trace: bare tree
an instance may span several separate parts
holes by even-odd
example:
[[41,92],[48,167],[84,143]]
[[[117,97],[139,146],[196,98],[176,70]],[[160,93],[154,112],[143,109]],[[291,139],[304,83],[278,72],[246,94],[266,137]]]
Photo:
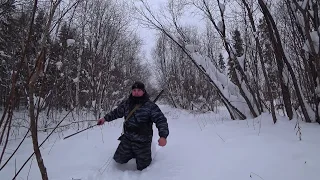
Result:
[[318,28],[320,23],[319,18],[320,15],[319,10],[320,6],[319,2],[315,1],[311,1],[307,3],[301,4],[296,1],[285,1],[282,5],[283,9],[286,9],[287,14],[280,16],[280,20],[284,21],[287,25],[286,29],[290,29],[290,31],[279,31],[287,39],[282,39],[283,42],[286,41],[284,44],[288,52],[288,56],[292,59],[292,63],[293,68],[297,69],[296,74],[301,89],[301,93],[304,99],[306,99],[305,105],[307,109],[312,109],[315,113],[308,112],[310,117],[311,121],[315,121],[319,122],[319,106],[320,100],[316,90],[319,85],[319,81],[316,79],[319,79],[319,46],[317,41],[317,37],[319,40],[319,30]]
[[[229,111],[232,119],[245,119],[246,117],[227,97],[224,93],[224,88],[231,90],[235,88],[233,83],[229,83],[229,85],[225,84],[218,84],[218,81],[211,72],[213,70],[217,68],[211,62],[209,62],[208,58],[199,54],[195,52],[195,48],[188,46],[188,40],[183,38],[183,36],[176,38],[171,32],[170,28],[166,26],[163,22],[160,22],[160,19],[155,16],[146,2],[142,1],[141,2],[146,11],[137,9],[137,11],[142,17],[141,21],[152,27],[155,28],[163,33],[179,46],[188,57],[191,61],[203,74],[211,84],[218,94],[222,101]],[[202,61],[206,64],[198,64],[197,59],[201,58],[205,59],[208,61]],[[224,76],[218,72],[215,70],[219,75]],[[242,102],[242,99],[240,100],[237,102]],[[220,79],[223,81],[226,79]]]
[[[33,144],[33,148],[41,174],[42,179],[48,179],[47,171],[39,148],[38,139],[38,124],[39,114],[42,108],[41,98],[35,99],[38,93],[42,94],[43,84],[41,85],[42,80],[46,73],[47,52],[48,46],[48,40],[54,19],[55,11],[62,1],[51,2],[48,13],[46,14],[44,28],[41,34],[37,34],[39,43],[36,47],[33,45],[35,36],[33,36],[34,32],[36,31],[35,26],[36,15],[38,10],[39,2],[36,0],[34,1],[28,28],[27,35],[23,43],[23,47],[21,55],[21,60],[16,69],[12,77],[12,81],[11,92],[9,96],[9,102],[6,107],[0,123],[2,126],[2,122],[6,119],[5,123],[3,127],[4,133],[7,128],[7,133],[6,140],[4,148],[2,152],[1,160],[6,149],[6,147],[11,128],[13,111],[15,107],[15,98],[17,98],[15,92],[17,89],[17,78],[19,78],[20,74],[19,70],[23,67],[26,69],[27,76],[23,77],[26,85],[26,90],[27,94],[29,115],[30,119],[29,119],[31,135]],[[29,54],[35,49],[35,54]],[[2,135],[0,143],[2,142]],[[32,59],[33,56],[36,59]]]
[[[256,48],[257,46],[260,61],[261,63],[263,73],[266,83],[268,93],[269,101],[271,109],[272,117],[275,124],[277,120],[275,113],[275,109],[273,99],[274,99],[271,91],[271,87],[267,73],[265,67],[264,59],[262,51],[262,47],[258,38],[258,36],[255,36]],[[253,16],[253,12],[252,7],[250,8],[249,4],[246,0],[242,0],[242,4],[243,3],[250,21],[251,27],[252,29],[254,34],[258,34],[257,33],[255,22]]]
[[[47,180],[48,178],[47,171],[43,161],[39,147],[38,140],[37,121],[38,123],[37,117],[35,113],[35,104],[34,100],[35,88],[35,84],[41,75],[42,76],[43,76],[45,64],[45,57],[47,46],[47,37],[49,34],[50,29],[54,14],[56,9],[59,5],[60,4],[61,0],[59,1],[53,2],[48,15],[47,22],[45,27],[44,32],[42,35],[42,41],[39,49],[41,49],[37,56],[33,70],[28,69],[28,77],[30,77],[27,82],[28,84],[29,106],[30,125],[31,133],[32,137],[33,147],[37,161],[41,174],[43,180]],[[33,19],[38,5],[36,0],[34,4],[33,15]],[[30,27],[30,33],[32,30],[32,25]],[[28,67],[27,63],[24,64]],[[33,20],[31,21],[32,23],[31,24],[33,24]],[[27,48],[27,44],[26,47],[24,48]]]
[[[258,2],[265,17],[268,25],[268,29],[269,29],[271,35],[270,38],[274,48],[278,66],[279,76],[281,78],[283,78],[283,74],[284,62],[289,71],[297,96],[298,100],[306,122],[311,122],[311,120],[306,108],[306,104],[304,102],[299,85],[298,84],[297,80],[291,65],[282,45],[280,35],[278,29],[270,12],[267,6],[263,0],[259,0]],[[290,101],[290,97],[286,97],[290,94],[288,90],[288,87],[281,82],[284,82],[280,80],[280,83],[282,83],[282,89],[284,90],[283,94],[286,108],[289,118],[292,119],[292,106]]]

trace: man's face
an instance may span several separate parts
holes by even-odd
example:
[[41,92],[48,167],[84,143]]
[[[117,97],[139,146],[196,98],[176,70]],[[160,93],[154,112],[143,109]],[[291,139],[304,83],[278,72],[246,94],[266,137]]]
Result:
[[136,88],[132,90],[132,96],[137,97],[139,97],[143,96],[144,92],[143,90]]

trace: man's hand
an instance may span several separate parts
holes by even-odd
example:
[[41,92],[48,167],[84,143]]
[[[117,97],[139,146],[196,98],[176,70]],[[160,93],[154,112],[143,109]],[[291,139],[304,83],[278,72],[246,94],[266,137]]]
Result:
[[106,119],[102,118],[98,120],[97,125],[103,125],[105,121],[105,120]]
[[160,147],[161,146],[165,146],[167,142],[166,138],[160,137],[158,141]]

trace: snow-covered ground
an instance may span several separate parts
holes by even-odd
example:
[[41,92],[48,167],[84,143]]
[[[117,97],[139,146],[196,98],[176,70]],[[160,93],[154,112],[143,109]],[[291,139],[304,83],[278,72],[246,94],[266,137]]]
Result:
[[[265,114],[255,119],[240,121],[233,121],[229,119],[226,111],[222,109],[219,113],[195,114],[161,105],[160,107],[168,118],[170,133],[167,146],[163,147],[157,146],[157,129],[154,127],[153,161],[150,167],[142,171],[136,171],[135,160],[131,160],[127,165],[116,165],[112,158],[119,142],[117,139],[121,132],[121,119],[117,120],[102,127],[96,127],[64,140],[55,133],[41,150],[50,180],[162,180],[262,180],[319,180],[320,174],[318,170],[320,166],[320,126],[316,124],[307,124],[300,122],[302,137],[300,142],[295,129],[296,120],[289,121],[281,116],[275,126],[269,114]],[[32,151],[31,139],[28,139],[11,162],[0,173],[0,180],[11,180],[15,170],[15,159],[17,168],[20,168]],[[23,170],[17,180],[40,180],[41,177],[34,158]],[[20,141],[10,143],[10,149],[14,149]],[[74,132],[70,130],[63,135],[68,135]],[[44,137],[40,136],[40,143]]]

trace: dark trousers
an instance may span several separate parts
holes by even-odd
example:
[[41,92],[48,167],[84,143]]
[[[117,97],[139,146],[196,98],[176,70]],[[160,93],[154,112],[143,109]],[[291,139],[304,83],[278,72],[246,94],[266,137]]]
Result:
[[137,159],[136,160],[137,169],[139,170],[143,170],[144,169],[150,165],[152,160],[151,153],[151,142],[142,142],[144,143],[134,142],[130,141],[124,138],[123,137],[114,155],[113,159],[118,163],[122,164],[126,163],[133,158]]

